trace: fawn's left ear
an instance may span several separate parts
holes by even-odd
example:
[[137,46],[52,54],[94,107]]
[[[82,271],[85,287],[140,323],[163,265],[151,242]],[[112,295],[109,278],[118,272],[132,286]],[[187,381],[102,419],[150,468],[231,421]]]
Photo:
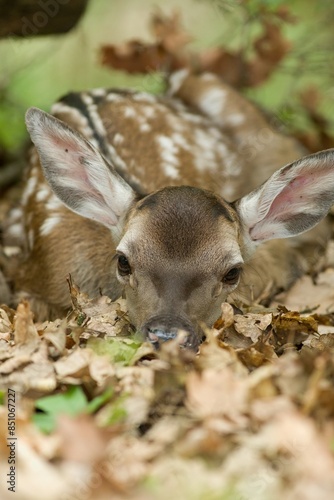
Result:
[[132,189],[120,176],[112,165],[108,163],[94,147],[77,132],[61,121],[50,115],[36,108],[30,108],[26,115],[26,124],[32,140],[38,151],[45,178],[57,196],[68,208],[82,216],[99,222],[110,229],[118,229],[118,225],[124,217],[135,198],[136,194]]
[[236,202],[235,206],[240,216],[243,225],[251,240],[255,242],[260,242],[271,239],[291,237],[307,231],[317,224],[328,212],[330,208],[334,203],[334,148],[307,156],[282,168],[276,172],[260,187]]

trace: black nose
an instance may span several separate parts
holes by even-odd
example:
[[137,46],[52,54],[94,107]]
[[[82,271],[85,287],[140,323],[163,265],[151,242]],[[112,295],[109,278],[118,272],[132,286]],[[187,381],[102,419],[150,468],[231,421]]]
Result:
[[181,346],[193,349],[197,349],[199,342],[199,335],[197,335],[193,326],[188,320],[181,318],[167,315],[165,316],[162,315],[151,318],[141,329],[150,342],[157,348],[159,348],[160,343],[175,339],[180,332],[184,332],[184,337],[180,343]]

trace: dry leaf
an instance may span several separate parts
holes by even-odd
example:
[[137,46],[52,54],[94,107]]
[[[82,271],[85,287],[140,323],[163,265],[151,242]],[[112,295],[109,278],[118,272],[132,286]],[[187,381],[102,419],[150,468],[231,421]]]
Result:
[[255,314],[252,313],[244,315],[236,315],[234,319],[234,326],[237,332],[247,337],[250,337],[253,342],[257,342],[266,329],[271,324],[272,320],[272,314]]
[[245,423],[245,418],[243,414],[246,410],[247,388],[242,379],[234,374],[231,369],[225,368],[220,371],[208,369],[201,373],[193,372],[189,374],[186,384],[187,392],[187,406],[197,418],[204,418],[218,416],[223,416],[228,419],[240,423]]
[[80,463],[85,462],[89,464],[93,464],[97,461],[103,460],[106,448],[105,444],[108,437],[108,432],[96,427],[93,417],[86,415],[82,415],[75,417],[71,417],[67,415],[60,415],[57,420],[57,434],[61,441],[61,453],[64,459],[71,461],[75,461]]
[[334,309],[334,269],[327,269],[326,271],[319,274],[314,283],[310,276],[304,276],[297,281],[287,292],[283,293],[276,297],[273,306],[282,304],[289,309],[297,311],[308,309],[312,310],[316,308],[316,312],[319,314],[326,314]]
[[28,302],[24,301],[18,305],[15,318],[14,319],[14,339],[16,345],[25,344],[29,344],[38,345],[39,338],[36,327],[33,322],[33,314],[30,309]]

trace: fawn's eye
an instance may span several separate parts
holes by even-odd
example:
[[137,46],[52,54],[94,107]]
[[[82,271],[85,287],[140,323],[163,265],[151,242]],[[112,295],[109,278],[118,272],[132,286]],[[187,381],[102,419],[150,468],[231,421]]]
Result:
[[131,274],[131,267],[129,263],[127,258],[123,255],[119,255],[117,264],[118,266],[118,270],[119,274],[123,276]]
[[241,268],[239,267],[234,267],[227,272],[223,278],[223,282],[228,285],[233,285],[237,283],[239,279],[241,271]]

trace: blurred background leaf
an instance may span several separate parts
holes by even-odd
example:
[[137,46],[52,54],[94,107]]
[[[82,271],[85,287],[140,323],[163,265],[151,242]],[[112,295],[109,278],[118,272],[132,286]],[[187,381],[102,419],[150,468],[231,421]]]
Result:
[[[311,117],[307,91],[313,88],[313,110],[323,116],[326,122],[326,129],[332,131],[334,106],[333,65],[332,51],[334,40],[334,4],[329,0],[293,0],[289,2],[281,0],[185,0],[181,3],[176,0],[170,0],[167,5],[161,0],[90,0],[86,12],[73,30],[63,35],[34,37],[25,39],[7,38],[0,39],[0,150],[14,150],[19,148],[26,135],[23,118],[26,108],[33,105],[47,110],[58,97],[70,91],[99,87],[116,87],[129,86],[143,91],[157,92],[163,87],[160,74],[131,74],[101,66],[100,49],[102,45],[111,44],[118,45],[134,39],[149,43],[154,42],[154,37],[149,28],[149,20],[159,6],[167,16],[175,9],[179,10],[184,30],[193,38],[188,47],[195,53],[222,47],[227,50],[243,54],[246,60],[251,60],[254,53],[254,43],[263,33],[264,17],[273,14],[278,31],[290,45],[289,53],[280,61],[267,79],[256,86],[246,87],[242,90],[262,106],[275,114],[288,125],[291,130],[302,135],[319,126]],[[265,51],[268,40],[263,39],[261,51]]]

